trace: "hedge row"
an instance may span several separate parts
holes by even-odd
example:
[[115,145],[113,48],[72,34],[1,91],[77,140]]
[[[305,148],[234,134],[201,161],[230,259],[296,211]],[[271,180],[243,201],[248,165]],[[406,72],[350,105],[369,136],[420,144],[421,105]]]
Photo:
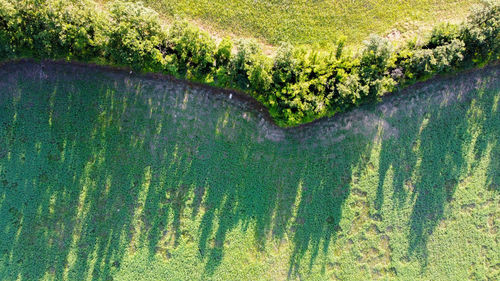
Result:
[[142,4],[118,1],[108,4],[104,9],[92,1],[44,0],[0,0],[0,59],[27,57],[92,61],[130,67],[137,70],[164,73],[221,87],[235,88],[247,92],[266,106],[277,123],[284,126],[300,124],[356,106],[364,102],[377,99],[395,88],[436,74],[484,64],[498,59],[500,54],[500,1],[487,1],[472,11],[467,21],[460,25],[444,24],[437,26],[426,40],[413,40],[395,50],[388,39],[373,35],[364,44],[364,48],[354,55],[345,53],[343,41],[336,42],[331,50],[318,52],[305,47],[295,47],[284,43],[273,58],[263,54],[259,45],[255,41],[241,40],[234,43],[228,38],[218,43],[206,33],[185,22],[175,22],[170,27],[163,26],[158,14]]

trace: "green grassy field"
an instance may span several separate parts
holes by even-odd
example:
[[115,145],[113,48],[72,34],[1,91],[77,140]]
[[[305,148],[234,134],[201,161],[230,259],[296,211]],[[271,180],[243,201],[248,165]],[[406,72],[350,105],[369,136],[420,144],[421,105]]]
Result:
[[500,69],[496,66],[411,87],[404,94],[386,98],[382,104],[366,106],[305,127],[284,130],[273,126],[247,102],[202,88],[169,81],[153,80],[90,68],[51,64],[16,63],[0,67],[0,280],[315,280],[498,280],[500,276],[499,228],[500,224]]
[[441,21],[461,21],[468,13],[470,7],[480,1],[474,0],[416,0],[406,1],[392,0],[388,1],[372,0],[353,1],[349,0],[308,1],[304,0],[241,0],[235,1],[221,0],[147,0],[144,2],[155,9],[168,19],[177,18],[187,18],[214,34],[221,36],[248,37],[255,37],[269,44],[275,45],[283,41],[299,44],[318,44],[322,46],[332,44],[342,35],[347,37],[347,42],[352,45],[360,44],[364,40],[372,33],[387,35],[392,29],[396,29],[405,36],[412,36],[428,29],[434,24]]

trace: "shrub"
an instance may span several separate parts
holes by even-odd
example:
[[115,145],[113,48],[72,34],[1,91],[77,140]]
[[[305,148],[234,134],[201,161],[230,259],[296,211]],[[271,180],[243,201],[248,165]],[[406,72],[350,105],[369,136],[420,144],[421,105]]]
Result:
[[371,35],[369,39],[364,42],[365,48],[363,49],[360,61],[361,68],[362,68],[366,77],[375,75],[376,76],[380,75],[386,71],[392,52],[392,48],[388,39],[383,38],[377,35]]
[[174,56],[178,69],[178,75],[191,79],[205,81],[209,75],[211,75],[214,67],[216,46],[214,40],[206,33],[184,21],[180,22],[175,22],[170,30],[167,40],[167,54],[171,54]]
[[230,63],[233,58],[232,55],[233,46],[233,42],[228,38],[224,38],[219,44],[215,53],[215,75],[214,79],[215,85],[222,87],[227,87],[231,85],[230,68]]
[[[392,51],[392,47],[390,44],[389,40],[373,34],[368,40],[364,42],[365,46],[360,59],[360,72],[361,84],[367,85],[369,89],[365,96],[371,98],[371,99],[376,98],[392,90],[395,82],[390,76],[388,70],[391,65]],[[364,91],[360,91],[360,93],[365,93]]]
[[465,50],[465,45],[460,39],[453,39],[451,42],[445,45],[437,47],[433,49],[423,49],[414,51],[410,57],[401,63],[401,64],[406,71],[406,76],[411,79],[415,79],[424,78],[436,73],[446,72],[458,67],[464,58],[463,54]]
[[230,61],[231,61],[232,55],[233,43],[230,38],[224,38],[219,44],[216,51],[215,55],[216,65],[218,67],[227,67]]
[[292,44],[283,43],[278,49],[276,55],[274,59],[272,71],[273,75],[273,86],[274,90],[280,90],[288,84],[296,82],[296,75],[295,71],[296,65],[296,60],[294,57],[294,50]]
[[499,34],[500,30],[500,2],[496,1],[483,1],[483,6],[477,6],[472,12],[467,21],[463,26],[460,37],[465,44],[465,60],[478,64],[485,63],[492,60],[497,60],[500,55],[500,38]]
[[27,0],[16,3],[16,12],[9,24],[9,31],[11,34],[11,42],[15,47],[15,53],[22,56],[43,57],[53,58],[57,54],[64,51],[60,43],[59,34],[61,30],[57,24],[60,15],[56,12],[60,9],[61,2],[55,1],[53,3],[46,1]]
[[340,59],[343,55],[345,44],[347,38],[344,36],[340,38],[337,43],[337,47],[335,51],[335,55],[336,59]]
[[120,65],[126,65],[138,70],[155,71],[162,71],[166,63],[161,51],[162,47],[161,44],[164,42],[166,35],[161,26],[157,12],[143,6],[142,2],[134,3],[116,1],[109,4],[110,15],[112,23],[108,34],[109,41],[106,47],[106,56],[113,62]]
[[13,51],[11,47],[11,35],[10,27],[12,18],[14,18],[16,11],[12,4],[5,0],[0,0],[0,59],[4,59],[13,56]]
[[359,103],[362,97],[369,95],[369,85],[363,85],[359,76],[358,73],[354,72],[349,74],[342,72],[338,74],[340,78],[337,85],[337,89],[339,98],[337,100],[337,104],[343,105],[344,109],[349,106],[355,105]]
[[428,41],[422,48],[427,49],[432,49],[444,45],[451,43],[455,39],[459,38],[460,34],[460,30],[458,25],[446,23],[444,24],[440,24],[433,28],[431,35]]
[[271,82],[271,60],[263,54],[259,45],[254,40],[239,40],[236,45],[237,51],[231,62],[230,71],[231,75],[236,86],[242,89],[250,90],[257,96],[264,93],[269,90]]
[[275,107],[278,115],[291,124],[297,124],[305,121],[314,119],[314,117],[323,116],[328,112],[334,92],[334,88],[331,78],[335,67],[329,64],[327,57],[322,54],[302,48],[298,48],[294,49],[289,46],[283,45],[275,59],[273,70],[273,95],[268,98],[270,105]]
[[61,47],[63,51],[60,53],[66,53],[69,57],[74,58],[88,60],[102,55],[102,51],[106,43],[106,33],[109,28],[108,21],[104,14],[95,7],[95,3],[88,1],[83,1],[68,5],[61,5],[58,13],[60,16],[58,25],[60,26],[59,37]]
[[450,43],[440,46],[436,47],[433,52],[433,55],[437,62],[432,67],[434,72],[446,72],[458,67],[460,63],[464,58],[463,54],[465,50],[465,46],[464,42],[458,39],[453,39]]
[[2,41],[9,42],[11,46],[10,51],[20,55],[44,58],[59,58],[88,59],[98,57],[105,37],[103,30],[105,22],[99,12],[92,6],[94,2],[87,1],[79,2],[72,2],[53,0],[29,0],[16,2],[16,9],[12,9],[12,4],[4,0],[2,4],[2,12],[0,24],[3,31],[0,35]]

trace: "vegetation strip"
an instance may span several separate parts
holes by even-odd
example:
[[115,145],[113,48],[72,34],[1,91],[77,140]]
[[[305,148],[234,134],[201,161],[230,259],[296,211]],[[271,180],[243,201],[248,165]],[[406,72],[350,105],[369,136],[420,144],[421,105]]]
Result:
[[157,13],[141,4],[117,1],[109,3],[104,10],[91,1],[27,0],[16,1],[0,0],[0,59],[23,57],[48,58],[61,58],[128,66],[141,71],[167,73],[177,77],[206,83],[220,87],[241,89],[251,95],[268,108],[271,115],[280,126],[290,126],[308,122],[324,116],[330,116],[368,101],[375,100],[394,89],[436,74],[484,64],[498,59],[500,52],[500,3],[496,0],[487,2],[472,13],[467,22],[459,26],[448,24],[440,25],[434,29],[429,39],[409,42],[405,46],[394,51],[389,40],[374,35],[370,37],[359,54],[351,55],[344,52],[344,42],[339,42],[334,50],[323,52],[284,44],[273,59],[262,54],[261,48],[254,41],[237,41],[235,51],[229,38],[217,43],[205,33],[185,22],[176,22],[167,31],[162,25]]

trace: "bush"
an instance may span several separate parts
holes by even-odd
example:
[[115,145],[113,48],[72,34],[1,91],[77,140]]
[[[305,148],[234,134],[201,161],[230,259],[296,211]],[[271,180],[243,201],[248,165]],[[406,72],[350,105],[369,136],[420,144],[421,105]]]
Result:
[[201,31],[196,27],[190,25],[186,22],[175,22],[170,30],[167,40],[167,54],[173,54],[178,70],[178,75],[191,79],[205,81],[212,74],[215,63],[215,56],[216,46],[214,40],[206,33]]
[[105,37],[103,30],[105,23],[101,13],[97,11],[93,2],[86,1],[80,2],[72,2],[52,0],[43,0],[17,1],[14,9],[12,4],[7,1],[3,0],[1,5],[0,38],[3,43],[1,49],[6,52],[5,44],[9,43],[9,52],[22,56],[29,56],[41,58],[55,58],[88,59],[99,57]]
[[12,32],[10,31],[11,19],[15,17],[16,11],[12,4],[5,0],[0,0],[0,59],[4,59],[13,56],[13,51],[11,47],[11,39]]
[[392,48],[388,39],[381,37],[377,35],[371,35],[369,39],[364,42],[365,47],[362,52],[361,59],[361,66],[364,71],[364,75],[367,77],[375,76],[379,76],[385,72],[387,68],[392,52]]
[[230,38],[224,38],[219,44],[217,48],[217,50],[215,54],[216,64],[217,67],[227,67],[230,61],[231,61],[232,55],[233,43]]
[[337,103],[346,107],[358,104],[363,97],[369,95],[369,86],[362,84],[359,75],[355,72],[349,74],[345,73],[339,74],[340,78],[337,87],[339,98],[337,99]]
[[460,30],[458,25],[446,23],[447,24],[440,24],[433,28],[431,35],[428,41],[422,48],[427,49],[433,49],[439,46],[442,46],[450,43],[454,40],[459,38],[460,34]]
[[108,33],[109,41],[106,47],[106,56],[113,62],[120,65],[126,65],[138,70],[155,71],[163,71],[166,62],[160,50],[165,48],[161,45],[165,41],[166,35],[162,27],[157,13],[149,8],[144,7],[141,2],[133,3],[119,1],[115,1],[109,5],[110,17],[112,22]]
[[296,124],[304,122],[304,120],[312,120],[316,117],[326,115],[330,107],[331,101],[334,94],[334,85],[332,85],[332,81],[334,67],[325,55],[302,48],[293,49],[291,46],[283,45],[280,49],[275,59],[273,69],[273,94],[267,98],[270,105],[276,107],[275,112],[285,120],[291,124]]
[[271,81],[271,60],[263,54],[259,45],[254,40],[241,40],[236,43],[237,51],[231,62],[230,70],[230,74],[235,84],[238,88],[251,91],[256,97],[267,92],[270,88]]
[[500,28],[500,2],[496,1],[484,1],[482,6],[478,6],[473,10],[466,23],[462,28],[460,38],[465,44],[465,60],[470,61],[476,64],[480,64],[499,59],[500,53],[500,38],[499,34]]
[[215,85],[222,87],[227,87],[231,85],[230,68],[230,63],[232,59],[233,42],[228,38],[224,38],[219,44],[215,53],[215,75],[214,79],[215,81]]
[[39,1],[33,0],[31,1],[21,1],[16,4],[16,12],[9,24],[9,31],[11,34],[11,43],[15,46],[14,50],[17,55],[25,56],[54,58],[58,54],[65,51],[60,41],[59,36],[61,28],[58,24],[60,15],[58,12],[61,8],[62,2],[56,1]]
[[365,97],[373,99],[393,90],[395,82],[388,73],[389,68],[392,64],[391,60],[392,56],[392,47],[389,40],[373,34],[365,43],[365,47],[363,50],[360,61],[360,72],[361,84],[368,86],[368,92],[360,91],[360,93],[365,93]]
[[465,50],[465,43],[458,39],[453,39],[451,42],[445,45],[437,47],[433,49],[423,49],[415,51],[410,58],[400,64],[406,69],[406,76],[411,79],[415,79],[424,78],[436,73],[446,72],[459,67],[464,57],[463,54]]
[[106,43],[106,33],[109,27],[107,18],[96,8],[94,2],[86,1],[78,2],[71,5],[61,5],[58,13],[60,16],[58,25],[60,26],[59,37],[62,52],[72,58],[84,60],[89,60],[102,55],[104,47]]

